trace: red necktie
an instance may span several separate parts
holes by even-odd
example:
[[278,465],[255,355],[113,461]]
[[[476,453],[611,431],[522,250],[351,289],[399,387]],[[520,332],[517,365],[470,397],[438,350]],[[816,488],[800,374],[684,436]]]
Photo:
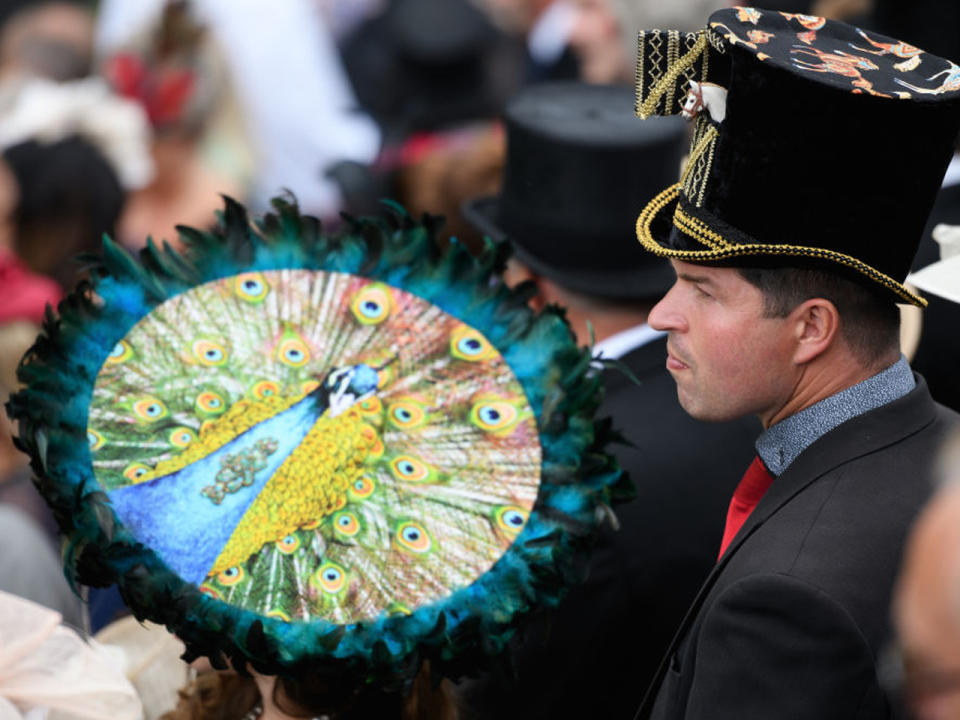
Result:
[[718,559],[722,557],[725,551],[774,480],[758,455],[748,468],[736,489],[729,505],[724,532]]

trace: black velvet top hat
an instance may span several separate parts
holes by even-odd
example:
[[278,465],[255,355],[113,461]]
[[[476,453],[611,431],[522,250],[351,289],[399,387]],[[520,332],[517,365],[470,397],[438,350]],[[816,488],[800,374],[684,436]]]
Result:
[[558,82],[529,87],[509,102],[505,113],[507,156],[501,195],[467,202],[463,210],[468,220],[495,241],[513,240],[517,257],[534,270],[571,290],[610,299],[643,299],[660,297],[670,286],[673,274],[667,263],[637,250],[631,227],[636,214],[678,172],[686,138],[684,124],[676,119],[662,119],[654,123],[637,123],[632,111],[633,95],[627,86],[592,86],[574,82]]
[[902,42],[823,18],[747,8],[731,8],[711,14],[707,28],[695,34],[652,30],[640,34],[637,70],[637,113],[641,116],[682,114],[695,118],[694,143],[680,181],[659,194],[642,212],[635,225],[641,244],[656,254],[696,263],[825,267],[876,288],[895,301],[923,306],[926,302],[903,285],[960,128],[960,66]]

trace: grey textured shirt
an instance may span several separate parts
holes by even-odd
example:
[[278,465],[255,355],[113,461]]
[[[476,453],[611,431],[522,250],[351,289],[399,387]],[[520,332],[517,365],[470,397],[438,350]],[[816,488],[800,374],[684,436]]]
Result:
[[847,420],[891,402],[909,393],[915,386],[915,380],[906,358],[901,356],[899,360],[887,369],[857,384],[826,398],[770,427],[760,435],[756,442],[757,453],[772,475],[779,476],[805,449],[822,436]]

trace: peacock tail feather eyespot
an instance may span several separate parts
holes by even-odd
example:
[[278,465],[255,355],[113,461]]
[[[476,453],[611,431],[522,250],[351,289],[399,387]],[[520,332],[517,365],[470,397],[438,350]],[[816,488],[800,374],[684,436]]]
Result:
[[234,277],[233,283],[234,291],[239,298],[244,301],[251,304],[261,304],[270,291],[270,286],[262,274],[257,272],[251,272],[249,273],[242,273]]
[[516,428],[521,418],[521,411],[512,401],[493,394],[484,394],[475,399],[472,405],[468,416],[471,423],[485,432],[501,436],[508,435]]
[[197,435],[195,431],[188,427],[177,427],[170,431],[168,436],[170,444],[174,447],[180,449],[185,448],[197,440]]
[[214,588],[204,583],[198,586],[199,591],[203,594],[217,600],[222,600],[222,594]]
[[306,365],[310,361],[311,353],[307,344],[301,336],[295,331],[288,326],[276,347],[275,355],[277,360],[284,365],[295,368],[300,368]]
[[227,587],[234,586],[243,580],[246,574],[245,569],[241,566],[232,566],[218,573],[216,577],[218,583]]
[[212,391],[205,391],[198,394],[195,403],[196,410],[202,416],[206,417],[219,415],[225,412],[227,408],[227,404],[223,395]]
[[106,362],[109,365],[119,364],[124,363],[130,360],[134,357],[134,352],[130,343],[125,340],[120,340],[111,351],[107,357]]
[[381,323],[389,317],[394,310],[395,302],[390,287],[382,283],[371,283],[357,291],[353,297],[350,304],[351,310],[357,321],[364,325],[375,325]]
[[494,517],[497,527],[509,535],[514,536],[518,534],[525,526],[529,517],[529,511],[521,507],[512,505],[498,507],[494,513]]
[[284,554],[291,554],[295,552],[300,548],[301,544],[300,538],[294,534],[290,534],[276,542],[276,546],[279,551]]
[[488,340],[476,329],[464,324],[460,324],[452,331],[450,339],[450,352],[456,358],[472,362],[484,361],[498,357],[498,352]]
[[140,462],[134,462],[127,465],[122,472],[123,476],[132,483],[144,482],[152,472],[152,468]]
[[355,537],[360,531],[361,527],[359,519],[355,513],[348,511],[342,511],[337,513],[333,516],[332,525],[336,533],[348,537]]
[[401,481],[417,483],[427,482],[435,478],[436,474],[436,470],[417,457],[410,454],[405,454],[396,457],[390,462],[389,467],[391,472],[396,479]]
[[407,520],[399,523],[396,529],[394,537],[400,547],[417,554],[426,554],[431,550],[433,543],[432,539],[426,529],[421,523],[411,520]]
[[95,430],[91,429],[87,429],[87,437],[90,451],[96,451],[103,447],[105,443],[105,439],[103,435]]
[[153,396],[146,396],[134,402],[132,409],[136,418],[144,423],[153,423],[169,416],[169,412],[163,401]]
[[257,382],[251,387],[250,394],[255,398],[261,400],[276,396],[280,394],[280,386],[275,382],[267,380],[262,380]]
[[362,475],[354,480],[348,490],[348,496],[353,500],[364,500],[370,497],[374,492],[376,488],[376,481],[371,477],[367,475]]
[[307,395],[317,389],[320,385],[319,381],[313,380],[308,380],[301,383],[300,390],[303,395]]
[[340,593],[347,586],[347,574],[343,567],[338,564],[331,561],[327,561],[322,564],[313,575],[313,579],[320,587],[326,593],[335,595]]
[[382,413],[383,409],[383,404],[379,397],[374,395],[363,400],[357,406],[362,414],[366,416],[375,416],[379,417]]
[[387,412],[387,419],[390,425],[401,430],[410,430],[418,428],[426,424],[429,419],[426,403],[413,397],[401,397],[388,405]]
[[193,342],[191,346],[191,351],[194,358],[198,362],[203,366],[208,367],[218,367],[223,365],[227,362],[228,356],[227,350],[223,344],[219,342],[207,339],[200,339]]

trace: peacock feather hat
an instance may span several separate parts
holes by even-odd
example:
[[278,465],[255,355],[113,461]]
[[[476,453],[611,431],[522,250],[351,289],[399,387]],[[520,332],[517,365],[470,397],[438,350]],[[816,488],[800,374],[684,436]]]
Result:
[[706,28],[696,33],[653,30],[640,33],[636,74],[636,111],[640,117],[681,114],[694,120],[692,146],[679,182],[665,189],[646,206],[636,222],[637,236],[647,251],[693,263],[817,267],[843,274],[894,301],[923,306],[926,302],[903,285],[960,129],[960,66],[908,44],[820,17],[736,6],[713,13]]
[[537,314],[496,275],[506,258],[491,245],[477,258],[455,242],[439,250],[434,219],[415,222],[396,206],[382,218],[350,219],[342,231],[330,235],[287,199],[276,199],[273,212],[252,223],[243,207],[228,199],[216,231],[180,228],[184,251],[147,244],[137,260],[105,238],[102,257],[92,259],[91,279],[63,302],[25,358],[18,374],[26,388],[11,398],[7,411],[19,424],[18,446],[30,455],[38,484],[65,536],[65,567],[70,581],[98,587],[115,584],[136,617],[164,624],[186,643],[188,655],[265,673],[385,683],[407,678],[422,658],[447,676],[501,650],[525,611],[557,603],[608,503],[629,489],[604,445],[612,437],[607,424],[593,421],[601,390],[588,348],[578,348],[559,309]]

